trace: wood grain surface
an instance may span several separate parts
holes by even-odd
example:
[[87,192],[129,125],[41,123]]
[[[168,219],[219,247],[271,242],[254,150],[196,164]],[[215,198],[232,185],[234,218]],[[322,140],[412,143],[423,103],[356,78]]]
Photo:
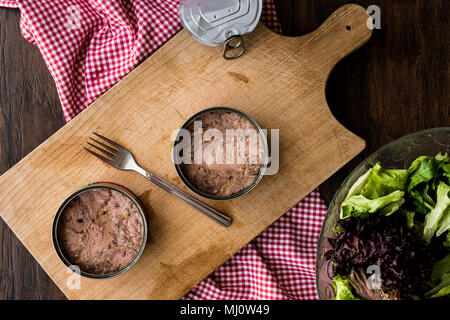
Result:
[[[370,42],[340,62],[331,73],[326,87],[327,99],[331,110],[338,120],[367,141],[367,148],[358,156],[336,174],[321,185],[320,192],[326,200],[330,199],[338,186],[352,168],[364,157],[382,145],[405,134],[432,127],[449,125],[448,108],[449,94],[448,51],[449,1],[432,1],[412,0],[398,1],[382,0],[377,2],[382,12],[382,30],[375,30]],[[0,8],[0,173],[4,172],[36,147],[64,124],[63,118],[54,84],[37,49],[22,38],[18,26],[20,15],[18,10]],[[0,218],[0,299],[60,299],[65,297]],[[274,0],[280,17],[284,33],[296,36],[310,32],[316,28],[338,7],[352,1],[332,0]],[[364,6],[372,5],[374,1],[359,1]]]
[[[0,8],[0,174],[5,172],[65,124],[64,118],[54,82],[37,48],[23,39],[19,28],[20,10]],[[4,222],[0,218],[0,299],[63,299],[66,298]]]
[[[364,141],[347,130],[334,119],[326,103],[325,86],[329,73],[337,62],[369,40],[372,32],[366,25],[368,15],[364,7],[347,5],[338,9],[315,31],[305,36],[293,38],[279,35],[260,25],[246,39],[248,50],[244,56],[234,61],[223,60],[219,48],[209,47],[197,42],[183,30],[73,120],[0,177],[0,215],[69,299],[178,299],[272,223],[290,208],[364,148]],[[238,108],[254,117],[263,128],[280,130],[280,159],[278,174],[264,178],[256,188],[244,197],[224,202],[209,202],[213,206],[233,217],[233,224],[228,228],[222,227],[134,173],[116,170],[88,154],[82,149],[92,131],[104,134],[132,151],[139,163],[150,171],[179,187],[186,189],[177,175],[171,160],[172,134],[193,114],[207,107],[220,105]],[[150,240],[141,258],[133,268],[120,276],[102,281],[82,278],[79,290],[67,287],[68,271],[58,258],[52,246],[51,227],[55,213],[63,200],[75,190],[95,181],[110,181],[124,185],[140,197],[148,212]]]
[[346,177],[362,160],[387,143],[407,134],[434,127],[450,126],[450,41],[450,25],[448,17],[450,10],[450,1],[398,0],[359,1],[337,0],[276,0],[275,4],[281,21],[284,34],[295,36],[311,32],[338,6],[351,2],[355,2],[367,8],[372,5],[378,5],[381,11],[381,29],[375,30],[371,39],[366,45],[341,61],[333,70],[328,80],[326,94],[328,103],[333,114],[346,127],[366,140],[367,148],[320,186],[320,192],[326,202],[330,202],[335,192]]

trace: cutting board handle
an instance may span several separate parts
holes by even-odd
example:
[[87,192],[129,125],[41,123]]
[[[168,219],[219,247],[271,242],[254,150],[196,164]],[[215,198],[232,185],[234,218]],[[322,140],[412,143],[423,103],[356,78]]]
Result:
[[359,5],[353,4],[347,4],[336,10],[319,28],[307,35],[297,38],[298,49],[307,60],[314,64],[314,68],[323,72],[326,76],[340,60],[366,43],[370,38],[373,30],[367,26],[371,24],[370,16],[366,9]]

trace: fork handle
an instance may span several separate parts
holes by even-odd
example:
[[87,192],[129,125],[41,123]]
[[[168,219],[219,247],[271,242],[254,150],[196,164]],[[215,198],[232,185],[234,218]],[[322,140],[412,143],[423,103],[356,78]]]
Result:
[[145,177],[149,180],[168,192],[176,196],[185,202],[201,212],[216,222],[226,227],[230,226],[232,223],[232,219],[228,216],[215,209],[207,204],[176,187],[170,184],[164,180],[148,172],[142,168],[139,167],[134,170],[139,173]]

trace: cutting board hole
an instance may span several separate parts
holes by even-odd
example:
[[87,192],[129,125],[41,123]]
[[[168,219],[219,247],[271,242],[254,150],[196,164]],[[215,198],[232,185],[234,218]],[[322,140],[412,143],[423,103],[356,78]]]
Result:
[[352,28],[350,25],[347,25],[346,28],[346,30],[350,31]]

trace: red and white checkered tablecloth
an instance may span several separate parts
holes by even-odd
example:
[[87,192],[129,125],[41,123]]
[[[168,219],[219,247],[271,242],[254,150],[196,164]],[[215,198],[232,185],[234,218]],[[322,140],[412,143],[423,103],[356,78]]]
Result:
[[[180,30],[181,26],[177,12],[180,0],[53,0],[0,0],[0,6],[21,9],[20,25],[23,36],[38,47],[55,81],[65,118],[68,122],[150,55]],[[272,225],[188,293],[183,299],[317,299],[315,284],[315,250],[326,208],[316,189]],[[281,32],[272,0],[265,0],[261,20],[274,31]]]

